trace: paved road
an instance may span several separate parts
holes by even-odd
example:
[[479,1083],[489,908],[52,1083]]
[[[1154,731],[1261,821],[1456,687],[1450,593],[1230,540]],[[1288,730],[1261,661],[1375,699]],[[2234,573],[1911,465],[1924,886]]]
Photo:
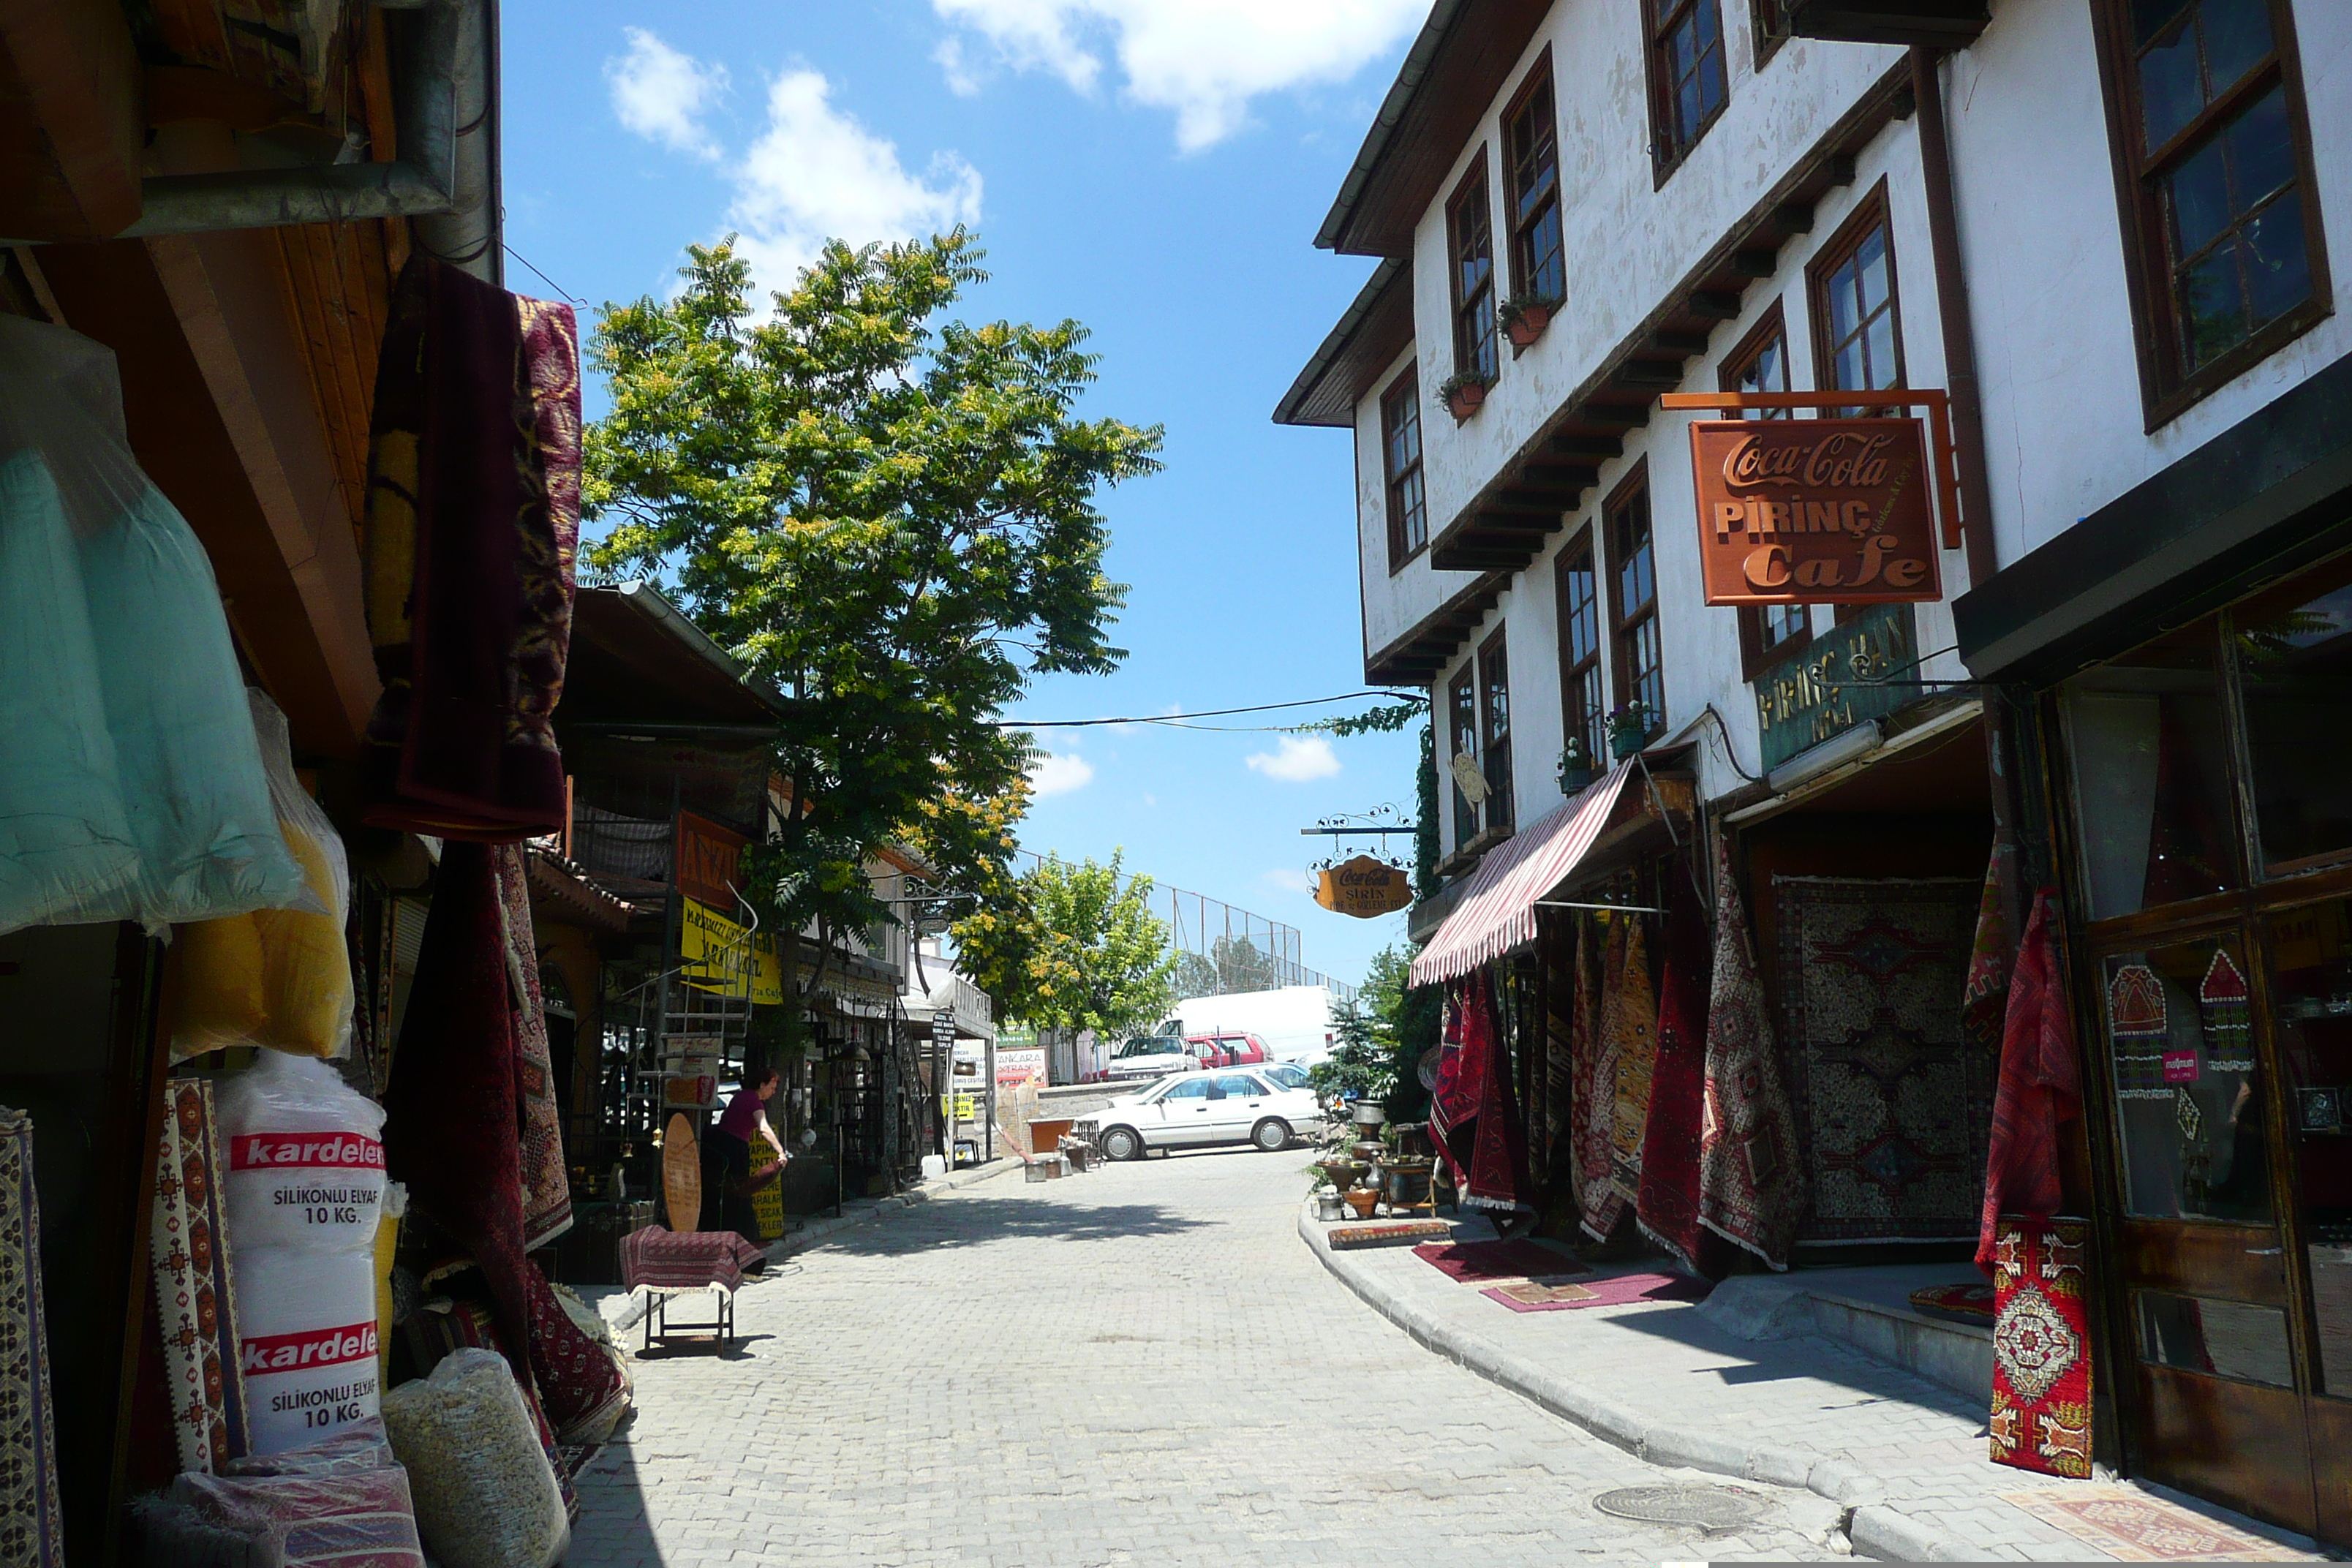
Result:
[[879,1221],[795,1259],[739,1299],[744,1348],[724,1361],[703,1352],[635,1362],[638,1417],[583,1476],[583,1515],[569,1563],[597,1565],[793,1564],[794,1568],[1094,1568],[1097,1565],[1501,1564],[1826,1557],[1835,1509],[1810,1493],[1771,1490],[1765,1521],[1734,1537],[1628,1522],[1596,1512],[1590,1500],[1614,1487],[1719,1479],[1654,1468],[1421,1348],[1360,1302],[1309,1256],[1293,1230],[1306,1152],[1198,1152],[1036,1185],[1003,1176]]

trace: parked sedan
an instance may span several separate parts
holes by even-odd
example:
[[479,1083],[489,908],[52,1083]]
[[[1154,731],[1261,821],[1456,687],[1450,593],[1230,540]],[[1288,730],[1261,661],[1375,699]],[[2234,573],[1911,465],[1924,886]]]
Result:
[[1285,1148],[1298,1130],[1318,1125],[1321,1113],[1311,1090],[1286,1088],[1255,1071],[1228,1068],[1171,1075],[1142,1092],[1119,1099],[1095,1114],[1102,1150],[1112,1160],[1139,1160],[1149,1151],[1224,1143],[1248,1143],[1269,1152]]

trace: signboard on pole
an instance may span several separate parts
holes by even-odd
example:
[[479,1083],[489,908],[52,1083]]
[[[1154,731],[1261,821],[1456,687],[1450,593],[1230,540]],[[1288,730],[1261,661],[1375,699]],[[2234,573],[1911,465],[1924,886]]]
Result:
[[681,811],[677,814],[673,885],[688,898],[730,914],[737,909],[741,855],[748,842],[744,836],[690,812]]
[[1922,421],[1909,417],[1699,420],[1690,426],[1706,599],[1709,605],[1830,603],[1846,605],[1935,601],[1942,596],[1931,494],[1936,483]]
[[1326,868],[1320,874],[1314,899],[1325,909],[1359,918],[1374,918],[1407,907],[1412,901],[1411,880],[1402,869],[1368,855],[1360,855],[1339,866]]
[[782,956],[778,943],[765,932],[757,932],[690,897],[685,900],[680,928],[680,980],[697,989],[770,1005],[781,1005],[783,1000]]

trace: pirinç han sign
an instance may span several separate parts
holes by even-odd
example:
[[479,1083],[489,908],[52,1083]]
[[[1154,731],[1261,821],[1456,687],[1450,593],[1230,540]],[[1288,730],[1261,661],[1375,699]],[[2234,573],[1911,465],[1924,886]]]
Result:
[[1709,605],[1830,603],[1847,605],[1933,601],[1942,597],[1931,496],[1935,485],[1922,421],[1907,417],[1699,420],[1689,428],[1698,504],[1706,600]]

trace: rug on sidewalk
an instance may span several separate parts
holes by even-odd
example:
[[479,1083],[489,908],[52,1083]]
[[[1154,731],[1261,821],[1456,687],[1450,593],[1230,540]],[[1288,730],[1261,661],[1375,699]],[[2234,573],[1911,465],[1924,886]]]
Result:
[[1994,1321],[1996,1295],[1993,1286],[1979,1281],[1923,1287],[1908,1293],[1909,1305],[1917,1311],[1947,1315],[1990,1328]]
[[1481,1294],[1517,1312],[1549,1311],[1647,1302],[1694,1302],[1704,1300],[1712,1289],[1711,1282],[1685,1276],[1638,1272],[1581,1284],[1546,1285],[1532,1281],[1483,1289]]
[[2297,1551],[2212,1520],[2181,1506],[2121,1485],[2080,1485],[2045,1490],[2001,1494],[2006,1501],[2119,1561],[2184,1561],[2263,1562],[2318,1560],[2311,1553]]
[[1772,887],[1780,906],[1781,994],[1792,1100],[1812,1181],[1811,1212],[1800,1238],[1821,1242],[1973,1237],[1980,1216],[1994,1063],[1966,1045],[1958,1006],[1972,946],[1979,888],[1973,879],[1877,879],[1775,877]]
[[1452,1234],[1452,1225],[1445,1221],[1428,1219],[1382,1223],[1335,1226],[1327,1234],[1328,1245],[1335,1250],[1386,1246],[1407,1242],[1420,1242],[1431,1237],[1449,1237]]
[[1590,1268],[1570,1256],[1526,1238],[1416,1245],[1414,1255],[1457,1281],[1475,1283],[1590,1273]]

